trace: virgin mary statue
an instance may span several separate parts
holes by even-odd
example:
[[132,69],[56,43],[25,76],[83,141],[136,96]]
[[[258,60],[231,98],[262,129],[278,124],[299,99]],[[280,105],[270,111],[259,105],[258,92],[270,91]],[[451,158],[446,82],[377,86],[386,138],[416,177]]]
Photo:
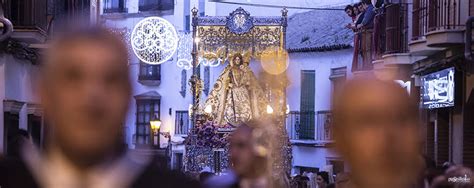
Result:
[[223,126],[227,123],[232,125],[236,125],[242,122],[248,121],[254,118],[258,118],[262,116],[266,109],[267,101],[266,97],[255,76],[247,63],[243,62],[243,58],[241,54],[237,53],[233,57],[231,61],[220,75],[217,80],[208,98],[205,103],[205,108],[212,109],[211,115],[216,124]]

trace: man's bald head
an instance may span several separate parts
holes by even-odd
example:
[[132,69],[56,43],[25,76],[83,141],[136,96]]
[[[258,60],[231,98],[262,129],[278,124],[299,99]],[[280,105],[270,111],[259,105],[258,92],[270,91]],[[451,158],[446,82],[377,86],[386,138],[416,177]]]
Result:
[[420,140],[418,130],[417,107],[410,98],[407,91],[394,82],[390,81],[373,80],[366,78],[364,79],[358,79],[349,81],[344,87],[339,95],[335,97],[333,116],[334,135],[337,149],[349,163],[353,172],[355,183],[363,187],[385,187],[389,185],[395,187],[402,187],[406,186],[405,184],[416,179],[420,168]]
[[82,28],[67,32],[53,41],[46,53],[42,68],[41,93],[50,131],[51,131],[50,142],[51,147],[59,150],[78,165],[86,167],[99,162],[115,151],[122,139],[122,126],[128,107],[131,91],[131,87],[127,63],[128,59],[127,50],[121,39],[104,29],[100,28]]

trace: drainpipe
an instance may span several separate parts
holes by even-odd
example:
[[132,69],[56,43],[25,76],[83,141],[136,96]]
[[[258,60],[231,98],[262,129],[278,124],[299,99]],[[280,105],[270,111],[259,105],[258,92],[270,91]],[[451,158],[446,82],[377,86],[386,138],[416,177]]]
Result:
[[466,22],[465,40],[465,49],[464,51],[465,59],[470,62],[474,62],[473,58],[472,49],[471,51],[472,41],[472,25],[474,21],[474,17],[469,17]]
[[9,19],[5,18],[3,8],[3,3],[0,3],[0,22],[3,23],[4,26],[3,33],[0,33],[0,42],[4,41],[5,40],[10,37],[13,32],[13,25]]

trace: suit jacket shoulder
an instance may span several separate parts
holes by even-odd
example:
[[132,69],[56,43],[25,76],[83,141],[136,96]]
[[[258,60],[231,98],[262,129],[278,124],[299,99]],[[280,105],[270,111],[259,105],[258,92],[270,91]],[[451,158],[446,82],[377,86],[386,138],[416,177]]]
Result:
[[187,177],[182,173],[175,171],[166,170],[160,167],[154,163],[150,163],[144,170],[137,178],[134,182],[131,187],[136,188],[161,187],[159,188],[182,188],[180,187],[187,188],[200,188],[200,183]]
[[38,187],[38,185],[32,174],[29,170],[26,165],[22,160],[15,158],[6,159],[0,160],[0,188],[34,188]]

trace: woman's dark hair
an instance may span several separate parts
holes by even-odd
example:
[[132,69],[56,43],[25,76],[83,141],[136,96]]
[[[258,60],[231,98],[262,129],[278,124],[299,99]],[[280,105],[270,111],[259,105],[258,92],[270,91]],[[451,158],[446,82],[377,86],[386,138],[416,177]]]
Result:
[[345,11],[349,10],[348,9],[352,11],[353,11],[353,6],[349,5],[347,5],[344,10]]
[[243,60],[243,56],[239,53],[238,53],[234,54],[234,55],[232,59],[233,60],[235,60],[235,58],[239,57],[241,61]]
[[240,63],[243,64],[244,64],[243,60],[243,56],[239,53],[238,53],[234,54],[234,56],[232,58],[232,64],[236,65],[235,64],[235,62],[234,62],[237,57],[241,58],[240,59]]
[[317,175],[322,177],[322,178],[328,185],[329,181],[329,174],[327,172],[323,171],[319,172],[318,171]]

